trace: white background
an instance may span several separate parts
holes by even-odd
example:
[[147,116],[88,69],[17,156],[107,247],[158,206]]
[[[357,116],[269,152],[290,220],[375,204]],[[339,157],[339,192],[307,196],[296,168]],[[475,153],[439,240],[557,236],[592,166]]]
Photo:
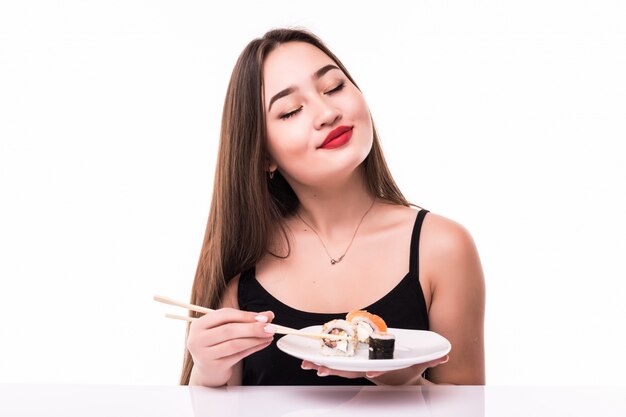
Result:
[[175,309],[152,302],[153,293],[188,299],[208,213],[223,99],[232,67],[245,44],[277,25],[305,26],[319,35],[349,68],[368,100],[393,174],[406,196],[413,202],[464,224],[475,237],[485,270],[488,296],[486,322],[487,372],[488,384],[555,385],[624,385],[625,359],[626,202],[623,142],[626,138],[626,5],[618,1],[422,1],[389,3],[356,1],[231,1],[116,1],[2,1],[0,11],[0,382],[54,382],[134,384],[177,384],[183,352],[184,324],[162,318]]

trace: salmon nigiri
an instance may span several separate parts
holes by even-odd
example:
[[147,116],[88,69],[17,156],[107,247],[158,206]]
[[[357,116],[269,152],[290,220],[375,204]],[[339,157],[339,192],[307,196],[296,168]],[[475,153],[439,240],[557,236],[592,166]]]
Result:
[[360,310],[358,311],[353,311],[347,314],[346,320],[356,326],[359,342],[367,343],[369,337],[372,332],[387,332],[387,326],[383,319],[379,316],[368,312],[364,310]]

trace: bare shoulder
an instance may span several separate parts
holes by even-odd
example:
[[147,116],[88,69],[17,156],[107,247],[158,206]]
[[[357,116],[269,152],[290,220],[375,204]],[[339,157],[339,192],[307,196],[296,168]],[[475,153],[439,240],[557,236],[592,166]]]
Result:
[[420,279],[429,294],[425,294],[429,311],[433,304],[437,299],[437,294],[442,295],[446,293],[464,293],[468,296],[479,299],[484,298],[484,279],[482,267],[475,243],[469,231],[459,223],[440,215],[433,213],[428,213],[424,219],[420,241],[419,257],[420,261]]
[[448,267],[467,265],[478,261],[478,256],[475,243],[469,231],[462,225],[452,220],[440,215],[433,213],[429,213],[424,219],[422,227],[420,247],[420,257],[423,261],[424,266],[428,268],[429,275],[432,276],[434,271],[431,268],[438,268],[448,265]]
[[386,229],[396,227],[402,227],[412,230],[416,215],[419,210],[412,207],[409,207],[381,200],[377,207],[377,216],[380,220],[379,229]]
[[[446,217],[430,212],[424,218],[421,230],[420,237],[420,257],[425,256],[439,258],[444,258],[450,260],[450,256],[465,256],[470,255],[475,248],[474,242],[468,230],[460,224]],[[412,228],[414,223],[415,217],[420,209],[396,205],[386,204],[381,211],[383,214],[383,227],[389,227],[392,225],[401,225]]]

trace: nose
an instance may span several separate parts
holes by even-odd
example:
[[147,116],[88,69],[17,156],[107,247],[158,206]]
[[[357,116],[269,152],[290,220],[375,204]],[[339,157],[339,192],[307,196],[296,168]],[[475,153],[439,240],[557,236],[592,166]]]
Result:
[[342,115],[340,109],[334,106],[326,100],[321,97],[317,101],[316,105],[315,128],[319,130],[325,127],[334,125],[337,121],[341,119]]

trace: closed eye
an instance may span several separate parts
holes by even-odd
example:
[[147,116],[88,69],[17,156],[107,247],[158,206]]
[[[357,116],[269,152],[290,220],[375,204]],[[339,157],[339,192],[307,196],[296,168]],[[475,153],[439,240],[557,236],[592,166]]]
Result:
[[325,93],[328,94],[333,94],[340,91],[344,88],[345,84],[346,83],[342,81],[338,86],[333,89]]
[[[302,110],[302,107],[299,107],[299,108],[288,113],[279,116],[280,119],[285,120],[289,119],[290,118],[298,113]],[[325,94],[331,95],[336,93],[342,90],[345,86],[345,82],[342,81],[338,86],[326,92]]]
[[284,114],[278,117],[281,118],[279,119],[285,120],[293,116],[298,113],[298,112],[302,110],[302,107],[301,107],[297,109],[288,113]]

